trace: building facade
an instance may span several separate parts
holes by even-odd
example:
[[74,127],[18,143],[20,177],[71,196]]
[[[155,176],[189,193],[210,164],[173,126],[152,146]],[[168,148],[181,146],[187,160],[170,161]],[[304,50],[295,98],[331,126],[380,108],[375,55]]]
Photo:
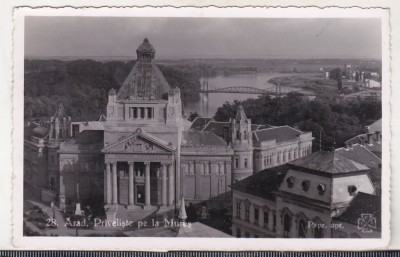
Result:
[[[197,126],[195,121],[190,128],[182,115],[181,93],[179,88],[171,88],[154,62],[155,50],[146,38],[137,50],[137,61],[119,90],[109,90],[106,115],[101,115],[97,121],[74,122],[66,114],[61,104],[55,114],[43,128],[30,128],[30,131],[42,129],[42,137],[37,139],[29,133],[25,133],[27,148],[25,168],[28,183],[35,184],[40,188],[46,187],[52,193],[47,201],[53,201],[62,209],[74,208],[75,204],[83,202],[89,205],[103,204],[108,215],[114,215],[117,211],[117,206],[123,206],[127,211],[144,210],[167,210],[175,207],[182,195],[187,202],[196,203],[212,199],[231,200],[230,185],[268,167],[273,167],[296,159],[311,153],[312,135],[286,126],[276,127],[252,124],[251,119],[247,118],[243,108],[239,106],[236,117],[228,122],[216,122],[210,119],[201,126]],[[38,183],[32,179],[32,170],[40,169],[42,182]],[[33,165],[41,151],[43,155],[43,164]]]
[[[353,215],[354,204],[359,201],[352,201],[358,194],[364,194],[375,199],[375,189],[368,175],[368,167],[347,158],[335,152],[318,151],[302,158],[280,166],[265,170],[232,185],[233,191],[233,219],[232,234],[238,237],[267,237],[290,238],[328,238],[342,236],[344,231],[353,230],[355,220],[359,219]],[[359,237],[365,236],[359,230]],[[348,222],[347,217],[354,217]],[[376,215],[372,211],[370,215]]]

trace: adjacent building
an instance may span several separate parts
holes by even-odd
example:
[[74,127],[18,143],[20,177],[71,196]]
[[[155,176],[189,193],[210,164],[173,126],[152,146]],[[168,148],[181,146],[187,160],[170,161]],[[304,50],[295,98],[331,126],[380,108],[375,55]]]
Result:
[[[354,205],[360,201],[356,196],[362,197],[364,193],[376,203],[376,191],[368,175],[369,167],[350,159],[335,151],[320,151],[283,165],[264,170],[232,185],[233,205],[233,220],[232,233],[238,237],[267,237],[310,238],[329,238],[338,236],[355,237],[355,234],[347,234],[342,231],[348,231],[351,223],[351,230],[354,230],[354,221],[357,217],[354,213]],[[365,237],[361,230],[352,231],[360,237]],[[378,213],[370,211],[371,217],[379,219]],[[339,223],[339,220],[347,221]],[[368,201],[363,204],[368,205]]]

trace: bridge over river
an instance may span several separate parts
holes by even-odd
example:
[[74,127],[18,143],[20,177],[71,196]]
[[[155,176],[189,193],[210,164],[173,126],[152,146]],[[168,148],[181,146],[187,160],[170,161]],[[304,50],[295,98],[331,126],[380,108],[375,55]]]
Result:
[[218,88],[210,88],[207,83],[203,83],[201,89],[196,90],[193,92],[197,92],[205,94],[214,93],[237,94],[247,94],[266,95],[277,96],[286,95],[292,92],[300,93],[305,96],[317,96],[318,94],[319,93],[313,91],[300,89],[295,89],[283,88],[279,85],[276,85],[276,91],[263,89],[253,87],[241,86],[228,87]]

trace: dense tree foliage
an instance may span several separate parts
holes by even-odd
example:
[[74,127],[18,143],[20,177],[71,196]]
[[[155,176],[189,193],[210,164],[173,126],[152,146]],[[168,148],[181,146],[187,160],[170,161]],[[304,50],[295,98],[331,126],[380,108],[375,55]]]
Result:
[[268,96],[255,99],[249,99],[242,102],[236,101],[232,103],[226,102],[219,108],[214,118],[219,121],[227,121],[235,115],[238,105],[242,104],[248,117],[256,124],[268,124],[278,126],[287,125],[296,127],[303,131],[311,131],[316,139],[314,141],[313,150],[319,150],[319,136],[321,133],[322,146],[327,149],[333,146],[339,147],[343,145],[345,141],[356,135],[363,133],[366,125],[368,125],[381,117],[381,102],[375,101],[371,99],[347,101],[337,101],[323,97],[319,97],[311,100],[297,93],[291,93],[284,97],[276,98],[272,98]]
[[[25,60],[24,91],[25,99],[24,118],[27,119],[46,117],[53,115],[59,102],[63,103],[68,114],[75,120],[93,119],[106,112],[107,98],[108,91],[112,88],[119,89],[135,62],[123,62],[119,61],[101,62],[90,60],[62,61],[51,60]],[[169,65],[165,65],[160,68],[171,87],[181,87],[183,101],[190,101],[195,100],[199,95],[192,90],[200,87],[199,78],[199,71],[183,67]]]

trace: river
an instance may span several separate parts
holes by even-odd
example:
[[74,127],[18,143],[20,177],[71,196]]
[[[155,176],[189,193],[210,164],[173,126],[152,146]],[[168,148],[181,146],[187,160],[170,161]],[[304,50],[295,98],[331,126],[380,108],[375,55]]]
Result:
[[[282,76],[287,76],[290,74],[274,73],[255,73],[253,74],[247,74],[227,75],[225,76],[221,75],[214,77],[208,78],[209,89],[217,89],[229,87],[250,87],[268,90],[276,92],[276,85],[267,82],[272,78]],[[220,106],[227,101],[232,102],[235,100],[243,101],[249,98],[256,98],[259,96],[255,94],[222,93],[209,93],[207,98],[207,96],[201,93],[199,102],[193,102],[187,103],[184,107],[185,114],[189,116],[191,112],[198,112],[203,117],[213,117]],[[281,86],[281,92],[298,91],[300,88]],[[201,78],[200,84],[205,80],[205,78]]]

